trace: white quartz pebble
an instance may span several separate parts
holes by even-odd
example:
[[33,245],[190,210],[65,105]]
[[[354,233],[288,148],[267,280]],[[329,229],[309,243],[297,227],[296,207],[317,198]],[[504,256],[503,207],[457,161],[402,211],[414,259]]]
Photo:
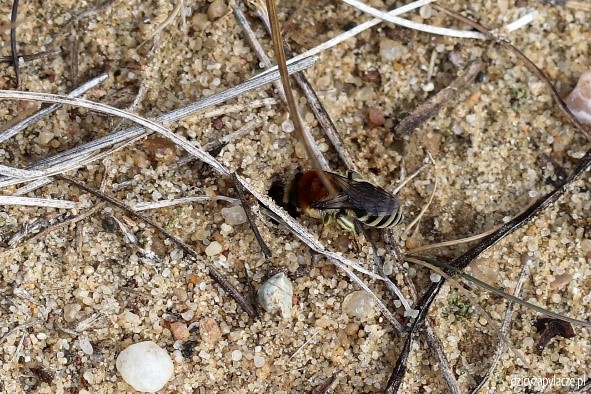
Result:
[[291,282],[287,276],[283,273],[278,273],[265,282],[258,290],[258,298],[259,302],[267,312],[271,313],[280,310],[283,319],[289,319],[291,316],[292,309],[293,287]]
[[242,206],[234,206],[226,208],[222,208],[221,211],[222,216],[224,217],[225,223],[231,226],[242,224],[246,222],[247,220],[246,214]]
[[116,361],[116,368],[121,374],[125,382],[132,386],[137,391],[152,393],[162,389],[168,381],[172,378],[174,370],[173,363],[167,352],[152,341],[145,341],[131,345],[120,353]]
[[369,292],[361,290],[359,291],[355,291],[346,296],[344,300],[343,299],[342,310],[348,315],[362,318],[366,317],[369,313],[375,306],[375,300]]

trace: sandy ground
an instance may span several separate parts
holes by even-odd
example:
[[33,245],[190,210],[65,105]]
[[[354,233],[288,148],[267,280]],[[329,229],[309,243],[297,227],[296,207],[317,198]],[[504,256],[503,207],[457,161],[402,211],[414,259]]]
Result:
[[[115,356],[131,343],[152,339],[172,354],[176,374],[161,392],[190,393],[309,393],[338,371],[332,393],[382,393],[404,341],[376,308],[363,317],[349,316],[341,307],[346,296],[360,289],[327,260],[266,219],[256,221],[274,256],[266,261],[247,224],[229,225],[220,210],[231,205],[224,201],[186,204],[147,212],[160,224],[183,239],[245,291],[250,280],[257,289],[267,276],[283,270],[294,283],[294,305],[291,320],[264,312],[254,323],[208,276],[204,263],[196,263],[153,230],[108,206],[81,220],[34,239],[35,230],[12,246],[7,244],[26,224],[39,223],[51,226],[92,209],[100,200],[58,180],[25,195],[78,201],[77,210],[3,206],[0,210],[0,393],[85,393],[133,392],[116,371]],[[332,117],[361,175],[391,191],[403,176],[418,168],[429,151],[436,163],[411,182],[399,194],[406,220],[393,231],[402,248],[462,238],[487,231],[502,223],[551,190],[557,177],[571,170],[590,144],[559,114],[546,86],[513,55],[489,42],[435,36],[381,24],[323,53],[317,64],[306,73]],[[85,97],[152,117],[233,86],[260,72],[259,62],[231,13],[207,16],[209,1],[186,1],[187,19],[176,16],[155,41],[150,37],[176,6],[166,1],[117,1],[66,26],[66,22],[97,4],[64,0],[55,2],[21,1],[18,17],[19,54],[59,51],[53,55],[21,64],[22,90],[64,93],[106,70],[108,79]],[[531,268],[520,297],[556,312],[589,321],[591,236],[588,172],[561,199],[533,221],[495,246],[477,261],[478,275],[504,290],[511,291],[525,261]],[[282,131],[287,110],[282,103],[253,108],[253,100],[278,97],[271,85],[225,103],[240,106],[238,111],[226,107],[221,115],[189,117],[169,126],[175,133],[201,146],[257,120],[262,126],[225,146],[216,156],[227,167],[249,179],[257,190],[266,192],[275,173],[284,176],[309,166],[293,135]],[[443,5],[470,16],[491,28],[504,25],[533,10],[538,13],[533,23],[509,35],[509,40],[545,71],[562,95],[570,92],[582,72],[591,68],[589,48],[591,11],[585,1],[554,5],[537,1],[441,1]],[[167,148],[164,157],[154,158],[155,144],[144,139],[69,174],[130,204],[197,195],[238,197],[231,182],[196,162],[175,165],[184,152]],[[575,386],[524,386],[524,378],[589,378],[591,359],[589,330],[577,327],[575,338],[553,340],[540,357],[534,350],[540,335],[533,325],[538,314],[518,306],[508,338],[512,348],[527,361],[526,365],[511,351],[505,352],[483,392],[566,392]],[[457,290],[446,286],[429,315],[462,392],[468,392],[487,368],[499,340],[490,326]],[[0,164],[23,167],[109,133],[121,125],[119,120],[77,108],[63,108],[0,145]],[[340,1],[281,2],[280,12],[295,52],[302,52],[368,18]],[[447,108],[402,140],[393,137],[392,128],[401,117],[454,79],[459,71],[449,60],[454,50],[467,63],[480,59],[485,63],[482,81],[469,84]],[[423,338],[409,358],[403,393],[441,393],[449,391]],[[336,227],[325,229],[314,219],[300,218],[331,249],[372,267],[370,248]],[[504,315],[506,301],[470,286],[473,295],[499,325]],[[345,171],[302,99],[302,112],[335,171]],[[28,102],[1,101],[0,117],[4,123],[36,107]],[[10,55],[9,30],[10,2],[3,2],[0,55]],[[364,277],[369,285],[403,321],[403,310],[380,283]],[[429,199],[437,180],[437,192],[414,237],[403,233]],[[412,20],[429,24],[461,27],[442,14],[409,15]],[[0,70],[0,88],[15,89],[14,69],[6,62]],[[114,214],[138,240],[137,246],[128,244],[107,215]],[[468,249],[466,243],[423,253],[450,258]],[[423,267],[406,267],[420,290],[429,282]],[[385,125],[370,124],[367,111],[372,108],[384,112]],[[178,339],[170,332],[174,321],[189,328],[189,338]],[[263,45],[271,54],[269,38],[254,17],[251,21]],[[374,0],[371,4],[385,10],[400,2]],[[384,253],[381,230],[369,231]],[[380,44],[395,48],[392,59],[380,52]],[[409,293],[398,270],[392,279]],[[145,250],[154,251],[160,260],[147,259]],[[22,185],[3,188],[6,196]]]

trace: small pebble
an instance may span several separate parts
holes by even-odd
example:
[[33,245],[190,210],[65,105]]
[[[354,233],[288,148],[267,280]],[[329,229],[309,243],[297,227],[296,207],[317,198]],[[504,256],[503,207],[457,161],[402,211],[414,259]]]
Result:
[[583,252],[587,252],[591,251],[591,239],[583,239],[581,242],[581,249]]
[[116,368],[122,376],[124,381],[138,391],[153,393],[163,388],[172,377],[174,372],[174,366],[170,357],[167,352],[152,341],[147,341],[134,344],[122,351],[117,358],[116,363]]
[[379,46],[379,51],[380,55],[384,60],[389,61],[393,61],[397,60],[401,57],[405,50],[405,46],[396,41],[392,40],[388,38],[381,38]]
[[79,340],[79,346],[82,351],[86,354],[88,355],[92,355],[94,351],[93,347],[91,343],[88,339],[84,338],[83,338]]
[[294,131],[294,126],[291,120],[289,119],[284,120],[281,125],[282,130],[286,133],[290,133]]
[[375,306],[375,300],[367,291],[362,290],[353,292],[346,296],[344,300],[343,299],[342,310],[348,315],[362,318],[366,317],[369,313]]
[[440,282],[442,278],[440,274],[435,273],[431,273],[430,276],[430,281],[434,283]]
[[177,322],[170,323],[170,330],[173,336],[176,340],[186,341],[189,337],[190,333],[186,324],[182,322]]
[[370,124],[376,126],[383,126],[385,123],[386,119],[383,110],[380,108],[374,107],[369,109],[368,114],[368,119]]
[[582,123],[587,125],[591,125],[591,69],[581,75],[577,84],[573,90],[564,100],[566,104],[575,117]]
[[48,145],[50,141],[54,138],[55,134],[49,131],[41,131],[39,134],[37,139],[40,145]]
[[259,302],[267,312],[272,313],[276,311],[280,311],[283,319],[290,319],[292,310],[293,287],[289,278],[283,273],[278,273],[265,282],[258,290],[258,298]]
[[81,309],[81,305],[77,304],[66,304],[63,309],[63,316],[65,321],[68,322],[72,322],[76,320],[76,317],[78,313]]
[[122,318],[125,323],[132,325],[138,325],[141,321],[141,320],[140,316],[131,312],[126,310],[121,315]]
[[146,140],[143,145],[145,150],[148,155],[153,161],[165,163],[170,163],[176,160],[176,147],[174,143],[168,139],[163,137],[153,137]]
[[356,335],[359,330],[360,327],[358,323],[350,323],[348,324],[347,324],[344,330],[347,335],[350,336]]
[[200,13],[195,13],[191,18],[191,24],[197,31],[205,29],[205,28],[209,22],[206,14]]
[[173,297],[174,295],[179,302],[183,302],[187,301],[188,297],[188,295],[187,291],[183,288],[176,288],[172,290]]
[[194,311],[190,309],[186,311],[182,313],[181,312],[181,316],[185,321],[189,321],[193,319],[194,315]]
[[430,5],[426,5],[419,8],[419,14],[423,19],[427,19],[431,17],[433,13],[432,7]]
[[463,55],[462,50],[459,46],[455,46],[453,50],[447,55],[447,57],[451,63],[452,64],[456,67],[458,68],[462,68],[466,65],[466,61],[464,59],[464,53]]
[[222,247],[220,243],[216,241],[214,241],[209,244],[205,250],[206,255],[208,256],[212,256],[220,254],[222,251]]
[[238,362],[236,361],[240,361],[242,358],[242,354],[240,350],[234,350],[233,352],[232,350],[231,356],[232,360]]
[[227,208],[222,208],[221,213],[224,218],[226,224],[232,226],[242,224],[246,222],[247,220],[246,214],[242,206],[236,205],[238,206],[234,206]]
[[224,123],[222,119],[220,118],[214,118],[212,121],[212,126],[214,129],[219,131],[219,130],[223,129],[224,125]]
[[224,1],[225,0],[214,0],[209,6],[207,12],[208,17],[210,21],[213,21],[218,19],[223,16],[227,13],[228,9]]
[[260,368],[264,366],[265,364],[265,358],[261,356],[257,355],[255,355],[254,358],[254,363],[255,367]]
[[202,341],[208,344],[213,345],[217,344],[221,338],[222,334],[219,326],[217,322],[213,318],[209,317],[204,317],[200,322],[199,329],[200,327],[200,334]]

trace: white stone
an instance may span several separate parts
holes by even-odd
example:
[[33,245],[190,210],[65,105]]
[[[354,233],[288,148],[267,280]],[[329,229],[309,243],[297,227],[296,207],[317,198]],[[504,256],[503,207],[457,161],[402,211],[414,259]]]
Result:
[[265,365],[265,361],[266,361],[264,357],[257,355],[255,355],[253,360],[254,362],[255,367],[260,368],[261,368]]
[[291,318],[293,293],[293,287],[289,278],[283,273],[278,273],[265,282],[258,290],[258,298],[259,302],[267,312],[272,313],[276,311],[280,311],[283,319],[287,319]]
[[361,290],[353,292],[346,296],[343,301],[342,308],[343,312],[351,316],[354,316],[362,318],[366,317],[369,313],[375,306],[375,299],[367,291]]
[[240,350],[234,350],[233,352],[232,350],[231,356],[232,360],[238,362],[236,361],[240,361],[242,358],[242,354]]
[[392,40],[388,38],[382,38],[380,41],[379,50],[380,56],[386,61],[395,61],[399,59],[402,55],[406,49],[402,44],[396,41]]
[[238,205],[230,207],[221,209],[221,213],[224,218],[226,224],[232,226],[233,226],[245,223],[247,220],[246,214],[242,206]]
[[167,352],[152,341],[145,341],[131,345],[120,353],[116,361],[116,368],[121,374],[125,382],[132,386],[135,390],[152,393],[162,389],[168,381],[173,377],[174,370],[173,362]]
[[220,243],[216,241],[213,241],[206,247],[205,252],[207,256],[213,256],[218,254],[222,252],[222,247]]
[[79,340],[79,346],[82,351],[86,354],[88,355],[92,355],[94,351],[91,343],[88,339],[84,338],[83,338]]

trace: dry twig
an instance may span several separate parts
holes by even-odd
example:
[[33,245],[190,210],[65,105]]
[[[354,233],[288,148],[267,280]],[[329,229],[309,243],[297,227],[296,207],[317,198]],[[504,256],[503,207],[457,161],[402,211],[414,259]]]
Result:
[[70,177],[62,175],[56,175],[55,178],[65,181],[81,189],[86,191],[126,212],[129,215],[147,224],[171,240],[185,252],[199,262],[205,265],[211,278],[221,286],[240,306],[249,316],[251,319],[255,320],[257,316],[256,309],[238,290],[229,280],[210,263],[204,260],[189,246],[179,238],[160,226],[160,225],[151,219],[135,211],[115,198],[107,194],[94,189],[83,183]]
[[17,43],[16,36],[18,8],[19,4],[19,0],[13,0],[11,14],[10,42],[11,54],[12,58],[12,62],[15,72],[16,87],[20,90],[20,79],[19,60],[17,54]]
[[482,25],[470,19],[436,4],[433,4],[433,8],[438,10],[459,20],[478,30],[484,34],[490,39],[512,52],[523,61],[525,65],[530,71],[538,76],[547,85],[554,100],[558,106],[562,111],[581,133],[591,142],[591,132],[575,117],[567,106],[554,86],[543,71],[517,48],[507,41],[499,38],[492,34],[491,31]]
[[441,108],[452,103],[454,98],[467,87],[470,83],[483,68],[483,62],[477,61],[473,63],[446,87],[423,103],[418,106],[396,126],[393,131],[397,138],[401,138],[406,135],[439,112]]
[[290,84],[283,41],[275,7],[275,0],[266,0],[267,10],[271,28],[271,33],[282,83],[286,97],[287,105],[294,128],[298,134],[307,152],[308,158],[321,181],[331,196],[336,196],[336,190],[324,173],[324,170],[329,170],[328,163],[322,163],[320,157],[322,156],[307,129],[302,122],[293,95]]
[[[571,183],[581,175],[591,164],[591,151],[588,151],[584,157],[580,159],[576,167],[567,179],[563,180],[557,188],[539,199],[527,209],[502,226],[496,231],[483,239],[465,253],[453,260],[450,265],[456,270],[463,270],[473,261],[484,252],[507,236],[515,231],[531,220],[566,192]],[[390,394],[397,392],[404,378],[406,371],[406,363],[413,343],[416,339],[419,328],[423,325],[430,307],[446,280],[431,284],[421,299],[419,314],[413,323],[404,345],[403,350],[396,363],[388,382],[386,392]]]

